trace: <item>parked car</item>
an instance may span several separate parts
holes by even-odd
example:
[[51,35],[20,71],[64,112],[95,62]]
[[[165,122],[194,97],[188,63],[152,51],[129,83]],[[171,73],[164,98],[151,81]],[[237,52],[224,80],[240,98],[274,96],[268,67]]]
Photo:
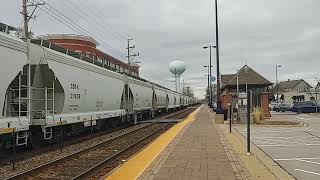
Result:
[[279,105],[280,103],[275,102],[271,102],[269,105],[269,109],[270,111],[274,111],[274,107]]
[[303,102],[297,102],[294,104],[293,111],[297,112],[298,114],[303,113],[314,113],[318,111],[319,113],[319,108],[320,108],[315,102],[311,101],[307,101]]
[[297,108],[298,109],[302,106],[304,102],[295,102],[292,109],[293,112],[297,112]]
[[292,111],[292,105],[288,103],[281,103],[279,104],[274,106],[273,110],[277,112],[279,112],[282,111],[280,112]]

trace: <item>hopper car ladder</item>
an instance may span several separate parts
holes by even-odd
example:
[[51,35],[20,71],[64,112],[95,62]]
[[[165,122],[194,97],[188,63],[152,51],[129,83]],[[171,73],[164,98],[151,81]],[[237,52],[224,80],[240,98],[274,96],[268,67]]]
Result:
[[[14,117],[18,116],[19,121],[21,124],[21,117],[24,116],[29,116],[30,112],[30,99],[29,94],[30,96],[29,90],[30,92],[30,86],[28,86],[29,76],[29,66],[27,66],[27,69],[25,69],[19,73],[18,78],[18,86],[12,87],[9,88],[7,94],[8,101],[10,105],[8,109],[8,113],[9,117],[16,116]],[[28,131],[19,131],[17,132],[15,138],[16,136],[15,142],[16,146],[18,146],[27,145],[28,141]],[[22,83],[25,78],[26,80],[26,84]],[[12,108],[15,106],[18,106],[17,109]]]

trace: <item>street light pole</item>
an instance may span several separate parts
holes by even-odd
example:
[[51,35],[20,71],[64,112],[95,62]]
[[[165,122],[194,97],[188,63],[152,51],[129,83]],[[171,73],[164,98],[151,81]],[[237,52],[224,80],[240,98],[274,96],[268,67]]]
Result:
[[217,108],[216,112],[219,114],[223,113],[223,110],[221,106],[220,95],[220,71],[219,54],[219,43],[218,22],[218,5],[217,0],[215,0],[215,12],[216,28],[216,56],[217,72]]
[[211,89],[209,89],[209,82],[210,80],[209,79],[210,75],[209,70],[209,66],[205,65],[207,66],[203,66],[206,67],[208,69],[207,76],[207,88],[208,86],[207,93],[208,101],[208,105],[210,108],[211,100]]
[[212,73],[211,69],[212,65],[212,57],[211,59],[212,55],[211,56],[212,52],[211,48],[215,48],[217,47],[213,45],[209,45],[209,46],[202,47],[205,49],[209,48],[210,49],[210,53],[209,66],[209,74],[210,78],[209,76],[210,81],[209,79],[210,85],[209,83],[210,87],[209,85],[210,89],[210,103],[209,107],[212,108],[212,88],[211,83],[212,85],[211,81]]
[[237,74],[237,97],[239,94],[239,75],[240,71],[238,69],[236,76]]
[[281,65],[276,65],[276,79],[277,93],[277,103],[279,103],[279,89],[278,76],[278,66],[280,69]]
[[[208,104],[209,108],[211,103],[212,106],[212,90],[211,85],[213,84],[209,82],[211,81],[210,74],[210,69],[212,68],[208,68],[211,66],[208,65],[203,66],[208,69],[207,75],[205,76],[207,76],[208,86],[207,85],[208,89]],[[212,65],[211,67],[213,67]]]
[[212,93],[213,95],[212,90],[212,85],[211,87],[212,81],[211,83],[212,79],[211,81],[212,75],[212,68],[211,70],[212,64],[212,49],[211,51],[212,46],[210,44],[210,58],[209,62],[210,60],[209,67],[209,72],[210,78],[209,76],[209,81],[210,85],[209,83],[210,93],[210,106],[208,107],[212,108],[213,107],[212,102]]

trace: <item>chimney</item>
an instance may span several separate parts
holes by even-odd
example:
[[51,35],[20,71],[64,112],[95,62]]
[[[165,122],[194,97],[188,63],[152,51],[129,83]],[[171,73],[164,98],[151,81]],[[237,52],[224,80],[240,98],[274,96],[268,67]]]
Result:
[[290,79],[287,80],[290,81]]

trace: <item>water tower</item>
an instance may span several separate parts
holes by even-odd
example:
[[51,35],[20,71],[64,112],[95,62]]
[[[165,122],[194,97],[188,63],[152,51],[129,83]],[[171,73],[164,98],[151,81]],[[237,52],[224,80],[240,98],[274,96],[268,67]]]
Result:
[[175,83],[176,83],[175,85],[176,89],[174,89],[178,92],[180,92],[180,79],[181,75],[185,72],[186,68],[186,64],[182,61],[180,61],[176,60],[176,61],[171,62],[169,66],[169,68],[170,72],[174,74],[175,78]]

